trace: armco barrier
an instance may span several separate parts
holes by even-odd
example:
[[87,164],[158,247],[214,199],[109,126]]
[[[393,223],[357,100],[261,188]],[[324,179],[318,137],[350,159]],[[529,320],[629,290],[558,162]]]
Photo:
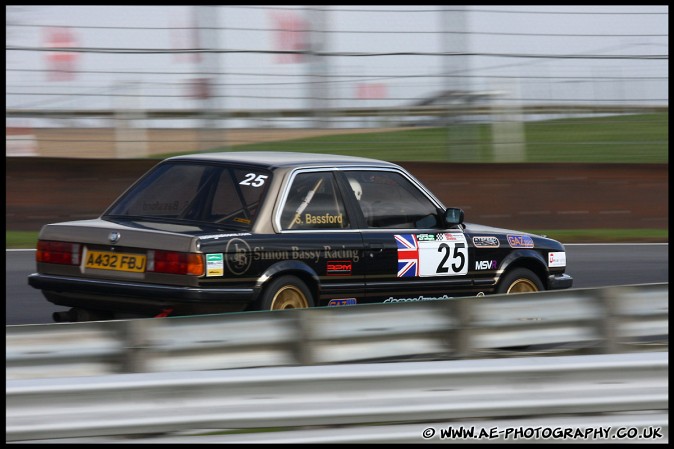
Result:
[[[254,369],[110,375],[81,378],[9,380],[6,385],[6,438],[8,442],[48,439],[92,437],[186,431],[197,429],[248,429],[313,426],[413,423],[438,423],[456,419],[455,426],[466,426],[465,420],[484,420],[496,418],[547,419],[552,428],[561,415],[581,415],[590,424],[597,414],[644,412],[641,423],[650,418],[653,425],[662,424],[662,415],[668,408],[668,352],[647,352],[623,354],[344,365],[258,368]],[[419,425],[418,441],[423,442],[422,431],[432,425]],[[484,428],[494,427],[489,421],[483,421]],[[190,442],[199,443],[201,438],[195,435]],[[613,419],[624,422],[626,417],[618,415]]]
[[367,444],[470,443],[529,443],[533,442],[554,443],[668,443],[668,424],[669,416],[666,411],[622,413],[617,414],[584,414],[573,416],[529,417],[510,419],[465,419],[442,422],[386,425],[322,426],[297,430],[279,429],[267,429],[263,432],[253,431],[247,433],[223,432],[219,434],[207,433],[202,430],[154,435],[147,435],[68,438],[48,441],[62,443],[121,443],[182,444],[312,444],[320,443],[337,444]]
[[433,360],[489,357],[611,353],[663,351],[668,349],[668,283],[593,289],[579,289],[528,294],[461,298],[446,300],[202,316],[6,327],[6,379],[25,379],[47,377],[94,376],[115,373],[151,373],[277,366],[347,363],[370,361]]
[[[448,206],[461,207],[466,211],[466,221],[511,229],[663,228],[668,228],[668,193],[669,164],[638,164],[520,163],[494,164],[423,162],[401,162],[400,164],[418,178]],[[160,159],[116,159],[36,158],[7,157],[6,162],[6,230],[38,231],[45,223],[97,217],[140,176],[157,163]]]

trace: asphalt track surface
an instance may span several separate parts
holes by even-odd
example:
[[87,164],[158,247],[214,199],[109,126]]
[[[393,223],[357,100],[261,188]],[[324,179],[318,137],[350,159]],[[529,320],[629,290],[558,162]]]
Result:
[[[566,244],[567,258],[567,271],[574,279],[574,288],[592,288],[625,285],[661,283],[668,282],[668,243],[621,243],[619,244]],[[34,250],[6,250],[6,325],[53,324],[52,313],[56,311],[64,311],[68,309],[56,306],[44,299],[40,291],[28,286],[27,276],[35,271]]]

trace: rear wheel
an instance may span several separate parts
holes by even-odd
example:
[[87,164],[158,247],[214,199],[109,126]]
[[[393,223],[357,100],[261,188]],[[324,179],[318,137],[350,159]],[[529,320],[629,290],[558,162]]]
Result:
[[294,276],[282,276],[272,281],[265,289],[260,302],[260,308],[263,310],[279,310],[311,307],[314,305],[312,295],[309,289],[301,280]]
[[500,282],[496,293],[516,294],[517,293],[527,293],[536,292],[544,290],[544,287],[541,281],[531,270],[524,268],[517,268],[505,274],[505,275]]

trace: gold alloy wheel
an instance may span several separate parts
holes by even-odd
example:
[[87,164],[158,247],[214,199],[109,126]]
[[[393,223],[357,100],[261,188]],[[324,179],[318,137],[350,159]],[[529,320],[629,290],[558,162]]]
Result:
[[525,278],[520,278],[512,282],[508,289],[506,293],[508,294],[515,293],[523,293],[538,292],[539,290],[534,282],[529,279]]
[[273,298],[271,305],[271,310],[278,310],[298,308],[308,308],[308,301],[307,299],[300,289],[292,285],[286,285],[277,291]]

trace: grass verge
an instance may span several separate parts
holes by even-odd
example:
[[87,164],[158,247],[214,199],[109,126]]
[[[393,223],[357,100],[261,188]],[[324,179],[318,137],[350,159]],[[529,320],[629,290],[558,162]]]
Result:
[[[525,144],[523,150],[523,162],[538,163],[564,162],[569,163],[668,163],[668,113],[654,114],[616,115],[607,117],[583,118],[570,118],[522,123]],[[449,161],[483,163],[494,162],[495,158],[492,126],[488,124],[455,124],[448,128],[423,128],[384,132],[342,134],[214,148],[209,151],[285,151],[352,155],[392,161]],[[165,157],[186,153],[172,153],[154,157]]]

